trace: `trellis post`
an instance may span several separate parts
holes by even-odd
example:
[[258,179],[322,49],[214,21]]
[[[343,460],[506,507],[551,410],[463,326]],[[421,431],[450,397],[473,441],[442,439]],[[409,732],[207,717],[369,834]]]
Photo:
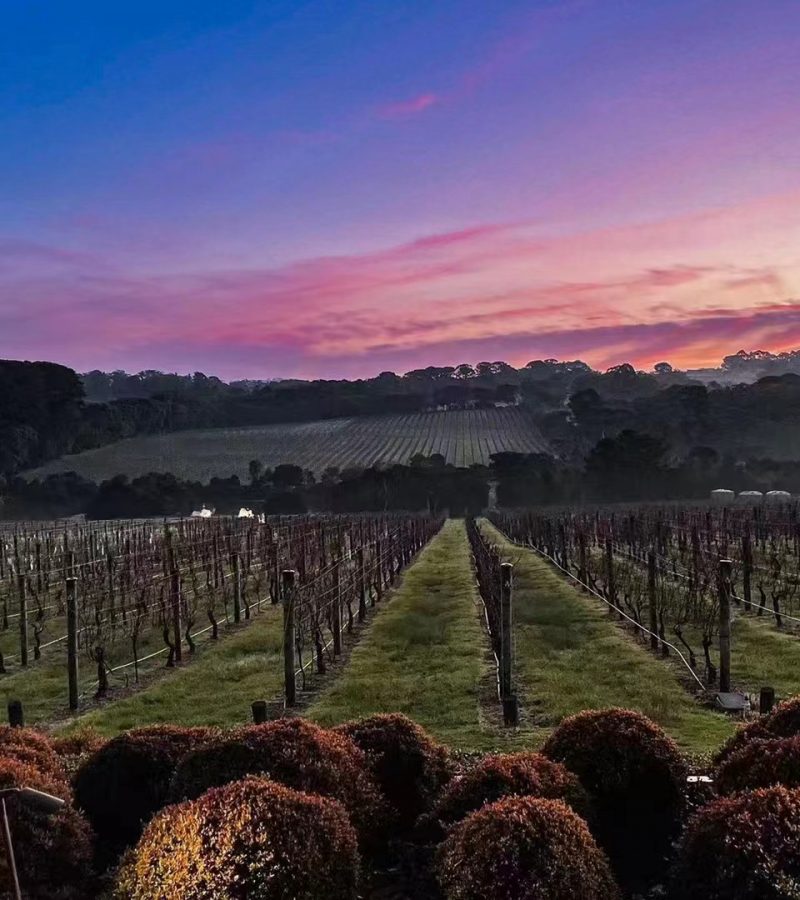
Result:
[[731,663],[731,631],[730,600],[732,561],[723,558],[719,563],[719,582],[718,586],[719,598],[719,637],[720,663],[719,676],[721,693],[730,693],[731,683],[730,667]]
[[290,708],[296,704],[295,659],[295,590],[296,571],[292,570],[284,570],[282,574],[282,586],[284,637],[283,644],[285,697],[285,705]]

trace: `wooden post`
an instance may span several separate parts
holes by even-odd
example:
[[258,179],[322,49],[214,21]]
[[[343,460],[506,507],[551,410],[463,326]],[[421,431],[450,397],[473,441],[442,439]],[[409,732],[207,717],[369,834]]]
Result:
[[752,563],[752,548],[749,530],[742,537],[743,588],[743,600],[744,610],[748,612],[751,610],[751,602],[752,598],[751,587]]
[[725,693],[730,692],[731,685],[730,670],[731,645],[730,593],[732,564],[730,560],[719,560],[719,631],[720,665],[719,673],[720,685],[720,692]]
[[182,662],[182,641],[181,618],[180,595],[180,576],[175,564],[174,556],[170,548],[170,591],[173,631],[174,651],[174,663],[178,664]]
[[501,607],[500,614],[501,636],[500,683],[500,693],[502,699],[511,693],[512,653],[512,591],[513,566],[509,563],[501,563]]
[[9,701],[7,706],[8,714],[8,722],[11,727],[24,727],[24,712],[22,702],[23,701],[16,699]]
[[616,605],[616,591],[614,567],[612,538],[608,537],[605,543],[606,566],[607,598],[610,604],[609,609],[609,614],[613,615]]
[[656,595],[656,559],[654,550],[648,551],[648,604],[649,616],[650,646],[653,651],[657,650],[659,645],[658,632],[658,625]]
[[772,710],[775,702],[775,692],[773,687],[762,687],[760,692],[759,705],[759,712],[763,715],[769,714]]
[[582,529],[579,533],[579,580],[584,584],[586,584],[588,576],[586,554],[586,536]]
[[333,578],[334,582],[333,591],[331,620],[332,622],[333,646],[334,657],[342,654],[341,624],[341,599],[340,576],[340,562],[338,561],[334,564]]
[[20,662],[23,667],[27,667],[28,663],[28,619],[27,596],[27,584],[25,575],[21,573],[18,575],[19,609],[20,651]]
[[267,720],[267,703],[263,699],[258,701],[254,701],[251,705],[252,716],[254,724],[264,724]]
[[75,578],[68,578],[66,582],[67,628],[67,654],[69,707],[71,711],[76,711],[79,705],[78,682],[78,622],[77,599],[77,582]]
[[501,609],[500,613],[501,627],[500,693],[503,709],[504,723],[508,726],[516,726],[518,722],[518,709],[517,698],[513,691],[512,679],[513,663],[513,628],[512,607],[513,585],[513,565],[509,563],[501,563]]
[[361,623],[366,619],[366,590],[367,588],[365,574],[364,549],[362,544],[357,551],[357,561],[359,588],[359,596],[358,619]]
[[295,588],[296,572],[292,570],[283,570],[282,577],[283,612],[284,635],[283,648],[284,663],[285,705],[289,707],[294,706],[296,702],[295,661]]
[[232,554],[233,600],[234,623],[239,624],[241,620],[242,591],[241,570],[241,561],[238,553]]

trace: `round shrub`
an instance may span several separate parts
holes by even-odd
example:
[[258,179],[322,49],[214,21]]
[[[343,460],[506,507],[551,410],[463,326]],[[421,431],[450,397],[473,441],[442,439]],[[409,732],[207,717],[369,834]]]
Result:
[[5,725],[0,727],[0,756],[33,766],[48,776],[63,781],[67,779],[66,771],[50,740],[43,734],[31,728],[21,728]]
[[714,760],[718,764],[753,740],[792,737],[800,734],[800,696],[795,696],[777,705],[770,714],[739,728],[735,733],[723,746]]
[[72,804],[69,789],[62,778],[51,777],[35,766],[7,758],[0,758],[0,789],[16,787],[29,787],[61,798],[68,804],[55,814],[47,814],[28,801],[14,794],[8,794],[5,798],[22,892],[25,897],[44,897],[62,900],[86,897],[92,856],[92,835],[89,825]]
[[424,729],[403,714],[381,714],[344,724],[333,730],[349,737],[366,755],[369,766],[378,784],[391,806],[396,822],[401,829],[409,829],[421,814],[429,810],[440,791],[452,775],[452,766],[448,750],[433,740]]
[[585,823],[561,801],[529,797],[510,797],[484,807],[456,825],[440,848],[437,857],[437,875],[446,900],[482,900],[491,897],[515,900],[614,900],[619,894],[606,857],[597,846]]
[[659,870],[682,821],[685,805],[686,765],[675,743],[662,729],[641,713],[620,709],[587,710],[564,720],[546,742],[543,751],[550,758],[560,762],[577,775],[590,796],[593,811],[592,826],[597,839],[609,855],[621,879],[633,886],[641,884]]
[[296,791],[265,779],[251,777],[207,792],[201,798],[166,808],[151,821],[139,842],[120,869],[117,897],[133,900],[195,900],[254,898],[261,900],[321,900],[348,900],[355,897],[359,867],[356,835],[343,807],[336,801]]
[[339,800],[348,812],[364,846],[377,846],[386,818],[386,809],[379,790],[368,770],[365,755],[348,737],[323,729],[301,718],[285,718],[236,730],[187,754],[176,769],[169,792],[171,801],[193,800],[209,789],[253,775],[263,776],[295,789]]
[[800,894],[800,791],[775,786],[716,800],[699,810],[690,820],[680,846],[675,876],[675,892],[685,900],[793,900]]
[[427,821],[422,823],[432,838],[439,837],[455,824],[483,806],[509,796],[528,796],[562,800],[581,816],[586,816],[589,803],[587,795],[576,776],[559,763],[533,752],[521,752],[512,754],[486,756],[462,776],[452,780],[439,797]]
[[800,788],[800,735],[789,738],[777,738],[769,740],[751,740],[737,751],[726,757],[716,773],[715,784],[718,793],[725,795],[740,791],[770,786],[774,784],[781,784],[788,787]]
[[166,802],[170,780],[179,761],[186,753],[211,739],[217,733],[209,729],[159,725],[129,731],[110,740],[80,765],[75,778],[75,795],[77,804],[85,813],[107,851],[112,854],[137,840],[145,824]]

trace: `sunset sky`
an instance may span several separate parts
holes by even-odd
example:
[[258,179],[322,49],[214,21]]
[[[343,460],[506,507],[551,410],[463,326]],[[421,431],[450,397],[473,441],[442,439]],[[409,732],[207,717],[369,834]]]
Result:
[[332,2],[213,0],[3,0],[0,34],[0,357],[54,360],[77,368],[195,370],[227,377],[351,377],[478,360],[582,359],[600,368],[626,360],[645,368],[663,359],[684,367],[714,363],[739,348],[781,350],[800,347],[800,0],[339,0]]

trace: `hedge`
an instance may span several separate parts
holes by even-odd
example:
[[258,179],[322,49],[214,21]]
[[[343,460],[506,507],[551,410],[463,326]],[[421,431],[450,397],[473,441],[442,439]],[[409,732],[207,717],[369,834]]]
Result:
[[352,900],[356,895],[359,866],[356,834],[343,807],[336,801],[295,791],[262,778],[251,777],[205,793],[201,798],[166,808],[150,822],[137,846],[120,869],[116,897],[127,900],[211,900],[255,898],[262,900]]
[[384,838],[387,819],[385,802],[369,770],[364,753],[345,735],[326,730],[301,718],[286,718],[236,730],[187,754],[176,769],[169,792],[172,801],[197,798],[207,790],[252,775],[260,775],[293,788],[339,800],[349,813],[364,846],[377,847]]
[[593,811],[592,828],[601,846],[606,850],[621,880],[628,886],[641,886],[660,872],[682,823],[685,807],[686,764],[675,742],[657,725],[640,713],[620,708],[596,711],[587,710],[564,720],[545,743],[543,752],[575,773],[590,795]]
[[433,739],[424,729],[403,714],[380,714],[338,726],[334,731],[347,736],[365,753],[371,770],[381,790],[391,806],[397,826],[403,831],[412,827],[420,815],[430,810],[439,793],[452,775],[453,767],[448,750]]
[[774,786],[716,800],[699,810],[690,820],[680,846],[674,881],[674,894],[682,900],[795,900],[800,894],[800,790]]
[[492,897],[513,900],[612,900],[619,895],[609,864],[583,820],[561,801],[529,797],[510,797],[484,807],[456,826],[442,845],[437,856],[437,876],[446,900],[487,900]]

